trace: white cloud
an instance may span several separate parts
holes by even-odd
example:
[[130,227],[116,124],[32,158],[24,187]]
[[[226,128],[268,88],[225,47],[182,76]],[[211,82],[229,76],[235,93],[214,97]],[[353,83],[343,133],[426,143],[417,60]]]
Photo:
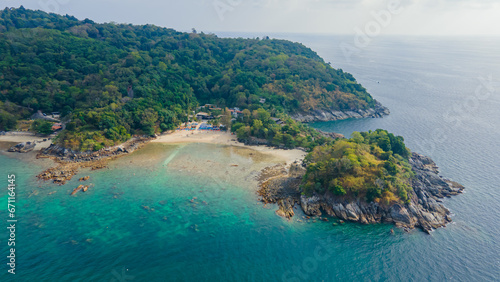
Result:
[[[3,5],[18,5],[23,4],[26,8],[41,9],[41,3],[50,1],[60,3],[60,13],[74,15],[80,18],[90,18],[100,22],[111,21],[141,24],[150,23],[182,30],[189,30],[193,27],[205,31],[237,31],[282,32],[352,33],[356,27],[362,27],[374,19],[370,13],[386,9],[389,0],[181,0],[89,0],[85,1],[71,0],[24,0],[14,1],[0,0]],[[496,0],[401,0],[401,5],[405,7],[402,13],[393,17],[390,25],[383,29],[382,34],[405,34],[412,35],[421,34],[444,35],[476,34],[481,35],[500,35],[500,3]],[[226,9],[217,11],[213,3],[222,3]]]

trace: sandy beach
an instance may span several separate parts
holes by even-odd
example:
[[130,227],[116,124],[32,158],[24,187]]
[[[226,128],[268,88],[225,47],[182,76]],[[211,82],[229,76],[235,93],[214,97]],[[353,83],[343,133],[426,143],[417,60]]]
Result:
[[[32,133],[24,132],[9,132],[4,135],[0,135],[0,154],[27,162],[38,165],[41,167],[49,167],[54,165],[54,162],[50,159],[45,158],[37,159],[36,156],[40,149],[48,147],[52,144],[52,141],[47,139],[50,137],[40,137],[36,136]],[[9,148],[17,144],[23,142],[37,142],[34,150],[27,153],[16,153],[6,152]],[[43,141],[44,138],[47,141]]]
[[[39,150],[40,149],[49,147],[52,143],[52,141],[48,139],[53,136],[47,137],[41,137],[34,135],[36,134],[25,132],[8,132],[4,135],[0,135],[0,142],[7,143],[13,143],[32,142],[36,142],[36,145],[35,150]],[[45,139],[47,141],[42,141]]]
[[164,134],[150,142],[155,143],[170,143],[174,144],[191,143],[201,143],[218,144],[232,146],[242,147],[275,157],[289,164],[297,160],[302,160],[307,153],[299,149],[287,150],[279,149],[263,146],[249,146],[237,141],[236,135],[232,135],[231,133],[218,131],[204,131],[198,130],[188,131],[180,130],[172,133]]
[[[196,143],[202,143],[223,145],[243,148],[269,156],[276,159],[276,162],[290,164],[296,161],[302,160],[305,156],[306,152],[297,149],[289,150],[278,149],[264,146],[249,146],[239,142],[236,140],[236,136],[228,132],[195,130],[191,131],[178,130],[173,132],[164,134],[149,142],[152,143],[177,144]],[[24,158],[28,158],[35,155],[34,152],[37,152],[41,149],[49,147],[52,142],[48,137],[38,137],[31,133],[21,132],[15,132],[13,133],[8,133],[5,135],[0,135],[0,150],[5,151],[12,146],[18,143],[25,142],[36,142],[36,146],[33,152],[28,153]],[[46,138],[46,142],[42,140]]]

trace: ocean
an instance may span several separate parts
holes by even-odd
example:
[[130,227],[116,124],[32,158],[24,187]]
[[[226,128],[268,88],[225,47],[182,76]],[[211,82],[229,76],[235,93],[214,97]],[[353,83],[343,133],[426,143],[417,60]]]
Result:
[[[43,169],[38,162],[26,162],[0,153],[0,177],[2,184],[0,219],[4,226],[0,228],[0,253],[3,263],[0,281],[361,281],[498,281],[500,274],[500,176],[500,52],[500,38],[379,37],[349,56],[342,51],[341,43],[353,44],[353,36],[278,34],[273,36],[304,43],[337,68],[349,72],[378,100],[390,109],[391,115],[383,118],[314,123],[312,127],[349,135],[353,132],[382,128],[404,137],[408,147],[435,160],[443,175],[465,185],[465,194],[443,200],[453,214],[453,223],[428,235],[418,229],[407,233],[388,224],[364,225],[349,223],[333,226],[332,222],[300,223],[301,211],[291,222],[274,215],[276,206],[259,204],[254,179],[259,169],[271,164],[273,160],[244,149],[205,144],[172,145],[150,144],[143,149],[110,163],[109,168],[95,171],[84,170],[65,186],[39,182],[34,176]],[[7,274],[8,250],[7,174],[15,174],[17,187],[16,216],[16,275]],[[69,197],[71,190],[79,184],[77,177],[88,175],[93,186],[88,192]],[[225,34],[229,36],[248,36],[244,34]]]

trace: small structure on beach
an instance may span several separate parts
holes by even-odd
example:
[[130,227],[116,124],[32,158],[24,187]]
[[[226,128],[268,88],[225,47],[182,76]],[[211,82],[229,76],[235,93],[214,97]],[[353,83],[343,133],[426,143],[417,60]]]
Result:
[[57,131],[62,129],[62,123],[55,123],[52,127],[52,131]]
[[59,120],[50,116],[46,115],[48,114],[43,113],[39,110],[31,116],[31,118],[32,120],[41,119],[54,122],[59,122]]
[[134,93],[132,85],[129,85],[127,89],[127,93],[128,97],[132,98],[133,100],[134,96]]
[[243,112],[238,108],[237,107],[233,108],[229,109],[229,110],[231,113],[233,117],[237,118],[238,116],[242,116],[243,114]]
[[210,114],[204,112],[200,112],[196,114],[196,117],[199,119],[209,119],[210,115]]
[[213,104],[206,104],[203,106],[201,106],[197,109],[206,108],[211,110],[213,109],[217,109],[218,107],[217,105]]

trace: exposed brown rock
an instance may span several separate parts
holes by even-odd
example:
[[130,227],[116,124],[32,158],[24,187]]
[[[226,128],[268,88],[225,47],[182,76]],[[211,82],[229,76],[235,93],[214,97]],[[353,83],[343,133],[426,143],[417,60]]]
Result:
[[90,176],[86,176],[79,179],[80,183],[82,181],[88,181],[86,180],[90,179]]
[[261,173],[259,186],[260,186],[258,193],[262,197],[261,201],[265,203],[277,203],[279,208],[276,212],[277,215],[290,219],[295,214],[293,210],[295,204],[299,204],[300,188],[299,186],[303,175],[304,175],[305,171],[298,163],[294,163],[290,167],[286,167],[283,165],[278,165],[264,169]]
[[75,188],[71,194],[71,195],[75,195],[78,191],[82,190],[84,187],[83,185],[80,185],[76,188]]
[[[101,169],[107,166],[107,161],[135,151],[153,139],[150,137],[135,137],[130,140],[120,145],[108,148],[106,148],[96,152],[75,152],[53,144],[47,148],[43,149],[37,154],[37,158],[50,158],[59,164],[55,167],[50,168],[37,175],[38,178],[42,180],[53,180],[53,182],[63,186],[67,181],[71,180],[74,175],[78,173],[78,169],[83,168],[90,168],[93,170]],[[87,176],[79,179],[81,181],[86,181],[91,177]]]
[[35,148],[36,144],[35,142],[22,142],[8,149],[8,153],[9,152],[27,153],[33,150]]
[[342,111],[327,109],[317,109],[307,112],[295,113],[290,116],[297,121],[301,122],[328,121],[342,120],[346,119],[355,118],[379,118],[390,114],[389,109],[385,107],[376,100],[375,107],[364,110],[359,109],[357,110],[346,111]]
[[462,193],[464,187],[457,183],[446,179],[440,176],[436,165],[430,158],[414,153],[409,162],[416,175],[411,182],[413,190],[409,195],[411,201],[407,204],[397,203],[387,206],[372,202],[368,203],[362,199],[344,196],[337,196],[327,192],[322,195],[315,194],[311,196],[301,195],[300,184],[304,169],[298,165],[292,165],[288,170],[282,167],[267,168],[261,175],[259,195],[265,203],[277,203],[279,207],[277,214],[290,219],[294,215],[293,208],[295,204],[299,204],[307,217],[321,217],[325,213],[333,217],[339,218],[341,223],[345,221],[358,222],[364,224],[387,222],[393,223],[407,231],[414,228],[418,227],[428,233],[434,229],[444,226],[451,221],[449,210],[441,202],[441,198],[448,197]]

